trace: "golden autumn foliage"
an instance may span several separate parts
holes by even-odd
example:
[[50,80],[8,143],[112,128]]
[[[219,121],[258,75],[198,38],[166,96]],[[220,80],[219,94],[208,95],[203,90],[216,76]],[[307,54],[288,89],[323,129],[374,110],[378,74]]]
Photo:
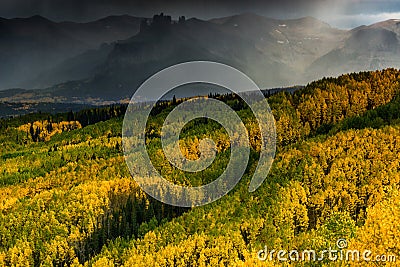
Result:
[[34,136],[36,136],[37,140],[44,141],[49,141],[53,135],[61,133],[65,131],[69,131],[78,129],[82,128],[81,124],[77,121],[62,121],[57,123],[46,120],[42,121],[36,121],[32,123],[25,124],[18,127],[18,130],[25,132]]
[[[365,224],[357,229],[357,233],[355,238],[350,241],[350,249],[356,249],[361,251],[368,250],[372,252],[371,258],[375,258],[377,256],[386,256],[384,257],[395,256],[399,261],[400,245],[400,227],[399,223],[400,219],[400,197],[398,189],[389,190],[389,191],[382,201],[371,207],[367,211],[368,216],[365,222]],[[382,262],[381,265],[392,266],[396,266],[396,262]],[[360,263],[353,263],[354,266],[360,266]]]
[[[271,96],[269,100],[276,122],[278,148],[276,157],[267,179],[257,191],[248,193],[248,184],[258,161],[257,154],[261,149],[258,125],[246,107],[238,111],[247,128],[252,149],[247,172],[234,190],[219,200],[206,206],[188,209],[165,205],[147,196],[133,180],[125,164],[122,152],[121,118],[84,126],[73,120],[54,123],[44,119],[0,129],[3,145],[0,155],[0,266],[235,266],[348,266],[342,262],[297,262],[259,261],[256,253],[265,246],[277,249],[323,249],[334,245],[337,239],[346,238],[353,249],[370,249],[374,254],[399,255],[400,229],[398,225],[400,218],[399,188],[400,178],[400,126],[393,112],[386,112],[395,119],[390,122],[380,117],[379,127],[361,127],[357,130],[351,127],[332,133],[329,127],[339,127],[345,118],[359,118],[368,121],[367,112],[376,110],[393,100],[399,92],[399,71],[390,69],[382,71],[345,75],[335,79],[325,79],[313,83],[295,94],[282,93]],[[189,174],[176,169],[167,162],[159,143],[160,124],[166,115],[164,111],[175,104],[168,103],[160,106],[158,112],[150,118],[147,145],[154,167],[175,183],[188,186],[207,183],[222,173],[229,159],[230,140],[225,131],[211,123],[193,125],[183,132],[180,144],[181,153],[188,159],[198,159],[201,140],[206,137],[216,141],[216,162],[203,172]],[[232,96],[219,96],[238,107],[240,102]],[[21,140],[21,135],[30,137],[34,142]],[[244,142],[243,137],[235,136],[237,143]],[[352,265],[369,266],[359,262]],[[85,115],[96,114],[88,110]],[[96,115],[100,121],[102,111]]]

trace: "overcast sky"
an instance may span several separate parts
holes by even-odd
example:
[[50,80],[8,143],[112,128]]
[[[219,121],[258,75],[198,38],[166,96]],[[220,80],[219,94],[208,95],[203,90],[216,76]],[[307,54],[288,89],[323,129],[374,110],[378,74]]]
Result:
[[156,13],[164,12],[176,17],[180,15],[205,19],[247,12],[254,12],[258,14],[276,18],[296,18],[304,16],[313,16],[323,20],[334,26],[342,28],[352,28],[364,24],[369,24],[391,18],[400,18],[400,0],[394,0],[282,0],[278,1],[264,0],[231,1],[225,0],[170,0],[166,1],[154,0],[0,0],[0,16],[8,18],[21,17],[26,17],[38,14],[53,20],[61,21],[65,20],[80,21],[88,21],[111,15],[129,14],[129,15],[149,17]]

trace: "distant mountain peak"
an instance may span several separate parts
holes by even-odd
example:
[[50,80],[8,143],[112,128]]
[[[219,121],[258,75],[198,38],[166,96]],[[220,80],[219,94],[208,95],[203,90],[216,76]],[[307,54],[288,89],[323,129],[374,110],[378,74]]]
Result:
[[249,12],[244,12],[246,13],[242,13],[235,15],[219,18],[215,18],[208,21],[218,24],[233,23],[253,22],[258,23],[256,22],[263,21],[276,21],[278,20],[262,16],[255,13]]
[[52,21],[40,15],[36,15],[26,18],[26,20],[37,22],[52,22]]
[[170,28],[171,25],[184,23],[186,20],[185,16],[180,16],[178,20],[179,21],[174,21],[170,15],[167,15],[162,12],[162,13],[154,15],[152,19],[144,18],[143,18],[141,23],[140,26],[140,31],[141,33],[146,32],[150,30],[154,30],[157,32],[163,31],[164,30]]
[[399,27],[400,23],[400,19],[391,19],[384,21],[375,23],[368,26],[366,27],[373,28],[388,28]]
[[303,24],[301,25],[312,27],[327,28],[331,28],[331,26],[327,23],[321,20],[311,16],[308,16],[304,17],[296,19],[292,19],[289,21],[295,22],[298,24]]

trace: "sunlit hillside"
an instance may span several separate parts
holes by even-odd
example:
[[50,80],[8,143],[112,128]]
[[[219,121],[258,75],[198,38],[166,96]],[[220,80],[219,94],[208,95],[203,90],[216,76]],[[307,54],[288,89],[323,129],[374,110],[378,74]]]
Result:
[[[262,186],[252,193],[247,192],[250,178],[257,164],[259,150],[257,125],[248,107],[235,95],[216,95],[210,96],[225,102],[236,111],[248,130],[251,147],[250,160],[244,177],[228,195],[208,205],[194,208],[182,208],[165,205],[146,195],[132,178],[124,161],[121,132],[125,106],[114,106],[56,115],[41,113],[0,120],[0,266],[326,266],[369,265],[364,261],[346,261],[332,260],[327,257],[320,260],[300,260],[301,255],[280,255],[287,260],[278,260],[277,251],[310,250],[320,251],[337,248],[339,238],[347,243],[343,249],[371,251],[370,259],[375,260],[382,255],[388,261],[400,255],[400,203],[399,199],[400,171],[400,71],[393,69],[380,71],[356,73],[318,80],[291,94],[283,92],[268,96],[268,102],[274,114],[277,132],[277,153],[270,172]],[[198,143],[205,137],[218,140],[217,156],[210,168],[190,175],[176,169],[166,161],[160,142],[160,129],[168,113],[179,103],[179,101],[158,103],[147,125],[147,147],[154,166],[177,184],[192,185],[206,184],[221,174],[229,161],[230,144],[225,130],[217,123],[207,120],[195,120],[186,125],[181,135],[182,152],[189,158],[198,158]],[[266,246],[268,250],[265,260],[260,259],[260,253]],[[386,266],[398,266],[394,263],[386,262]]]

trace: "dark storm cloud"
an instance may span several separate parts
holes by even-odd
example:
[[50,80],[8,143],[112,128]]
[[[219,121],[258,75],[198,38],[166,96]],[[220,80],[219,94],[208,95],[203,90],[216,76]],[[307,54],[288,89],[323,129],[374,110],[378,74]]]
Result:
[[165,12],[175,17],[182,15],[189,17],[197,17],[205,19],[247,12],[253,12],[266,16],[282,18],[291,18],[303,16],[314,16],[327,21],[345,27],[350,16],[358,17],[360,21],[373,20],[374,15],[395,13],[400,11],[400,1],[394,0],[285,0],[278,1],[266,0],[251,0],[245,1],[233,0],[171,0],[167,1],[155,0],[1,0],[0,9],[0,17],[25,17],[38,14],[54,20],[64,20],[87,21],[110,15],[126,14],[149,17],[156,13]]
[[295,1],[291,0],[275,1],[252,0],[248,1],[206,0],[171,0],[167,1],[153,0],[51,0],[1,0],[0,16],[7,17],[29,16],[30,15],[38,14],[55,19],[70,19],[74,20],[91,19],[104,16],[111,14],[128,14],[145,16],[149,16],[157,12],[165,11],[174,15],[186,14],[187,16],[210,17],[235,13],[259,11],[273,15],[275,13],[294,13],[300,9],[303,10],[309,7],[325,1],[317,0],[299,0]]

